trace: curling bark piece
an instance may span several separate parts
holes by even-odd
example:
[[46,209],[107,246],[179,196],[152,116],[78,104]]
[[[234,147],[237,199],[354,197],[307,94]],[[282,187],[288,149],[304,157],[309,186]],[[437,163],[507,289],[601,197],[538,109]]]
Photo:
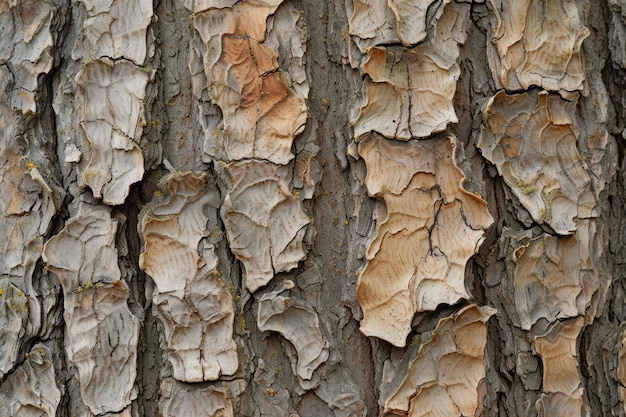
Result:
[[[292,87],[289,79],[278,65],[278,53],[265,44],[268,16],[274,13],[282,0],[258,3],[244,0],[237,2],[236,7],[198,9],[194,19],[194,25],[207,49],[203,57],[205,74],[208,81],[208,88],[212,101],[220,107],[224,119],[222,128],[223,148],[228,162],[252,158],[266,160],[276,164],[284,165],[294,158],[291,149],[294,138],[303,131],[307,116],[307,110],[304,100]],[[212,138],[207,134],[207,140],[216,140],[211,131]]]
[[400,415],[411,417],[426,416],[475,416],[480,415],[485,374],[484,350],[487,342],[487,328],[486,323],[496,310],[487,306],[468,305],[452,316],[440,320],[430,339],[420,347],[416,357],[411,361],[405,377],[390,398],[385,402],[383,416],[388,417]]
[[201,256],[197,250],[208,221],[206,210],[216,210],[217,190],[209,191],[206,173],[187,172],[180,174],[171,174],[166,181],[167,199],[158,198],[142,212],[140,230],[144,243],[144,249],[140,256],[139,266],[153,279],[155,286],[151,296],[159,318],[164,326],[168,357],[173,369],[173,378],[185,382],[198,382],[218,379],[222,375],[233,375],[238,367],[237,347],[233,339],[233,328],[234,310],[231,295],[225,288],[218,270],[218,259],[211,247]]
[[443,136],[425,141],[415,140],[407,142],[391,141],[373,133],[359,143],[359,154],[364,158],[367,168],[366,185],[370,196],[382,201],[385,205],[377,220],[376,233],[366,252],[367,263],[360,275],[357,290],[357,299],[363,310],[364,317],[360,329],[365,335],[379,337],[397,346],[404,346],[411,327],[412,318],[416,312],[434,310],[442,303],[451,304],[471,297],[464,285],[465,267],[468,260],[479,248],[485,231],[493,222],[485,201],[477,195],[467,192],[462,186],[463,174],[454,162],[454,136]]
[[315,312],[303,305],[298,305],[288,296],[280,294],[294,287],[293,281],[286,281],[279,289],[266,293],[258,298],[259,303],[257,317],[258,328],[262,331],[276,331],[288,340],[296,349],[298,358],[297,363],[292,365],[295,374],[303,380],[310,380],[315,370],[329,358],[328,342],[325,341],[319,328],[319,319]]
[[578,134],[575,128],[573,114],[576,102],[567,101],[556,95],[543,91],[509,95],[501,90],[486,105],[483,117],[485,122],[478,145],[484,157],[495,165],[498,172],[537,224],[545,224],[561,235],[570,235],[576,232],[578,220],[596,217],[596,202],[590,187],[590,178],[577,147]]
[[303,211],[300,199],[292,193],[289,187],[292,172],[290,167],[273,164],[264,161],[249,160],[227,164],[226,170],[230,178],[230,190],[224,201],[224,221],[231,249],[238,259],[243,263],[246,270],[245,284],[250,291],[254,292],[269,282],[276,273],[289,271],[298,266],[298,262],[306,258],[303,245],[303,238],[310,219]]
[[449,124],[458,122],[454,109],[453,100],[460,71],[457,61],[460,51],[459,45],[465,42],[467,34],[466,26],[469,13],[469,5],[452,3],[445,6],[445,10],[437,22],[434,38],[413,48],[389,46],[373,46],[369,48],[367,58],[361,69],[367,76],[364,83],[364,98],[357,116],[352,122],[356,141],[370,132],[377,132],[390,139],[409,140],[413,138],[426,138],[435,133],[444,131]]
[[[566,98],[583,89],[585,79],[581,49],[582,43],[590,34],[589,29],[583,26],[576,2],[559,0],[521,0],[517,1],[497,0],[488,0],[496,19],[494,23],[494,36],[488,43],[488,57],[494,77],[508,91],[528,90],[532,86],[537,86],[546,90],[558,92]],[[491,47],[491,43],[495,44],[495,50]]]

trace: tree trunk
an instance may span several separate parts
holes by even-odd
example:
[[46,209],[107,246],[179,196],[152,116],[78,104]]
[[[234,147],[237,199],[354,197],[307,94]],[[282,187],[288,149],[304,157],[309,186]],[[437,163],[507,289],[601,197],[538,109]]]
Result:
[[0,0],[0,416],[556,416],[626,416],[626,330],[624,145],[626,109],[626,1],[620,0],[365,1],[139,0],[100,2],[92,0]]

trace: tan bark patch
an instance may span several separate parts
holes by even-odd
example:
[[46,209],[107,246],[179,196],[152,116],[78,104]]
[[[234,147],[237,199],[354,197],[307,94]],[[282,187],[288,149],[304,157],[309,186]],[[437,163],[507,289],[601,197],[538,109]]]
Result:
[[417,356],[410,363],[406,376],[392,396],[385,403],[383,416],[399,415],[412,417],[425,416],[480,416],[481,404],[480,386],[485,378],[484,348],[487,340],[487,331],[486,322],[495,312],[494,308],[469,305],[450,317],[440,320],[429,341],[420,346]]
[[583,317],[556,323],[543,335],[535,337],[535,348],[543,363],[543,394],[535,405],[540,416],[567,416],[574,417],[586,415],[583,411],[583,387],[576,356],[577,348],[577,339],[584,324]]
[[490,100],[484,111],[485,126],[478,144],[484,156],[495,165],[522,205],[538,224],[548,224],[556,233],[564,235],[572,234],[577,230],[576,220],[595,216],[595,200],[590,189],[590,179],[577,148],[578,134],[574,127],[572,114],[575,103],[563,100],[557,95],[541,92],[536,96],[531,93],[508,95],[502,90]]
[[485,202],[479,197],[464,190],[461,185],[463,175],[454,162],[454,139],[450,137],[435,138],[425,141],[400,142],[387,140],[377,135],[371,135],[359,143],[359,153],[365,160],[367,167],[366,184],[370,195],[384,201],[385,209],[377,221],[377,232],[366,253],[367,264],[360,276],[356,295],[365,315],[360,329],[366,335],[380,337],[397,346],[404,346],[414,312],[436,309],[440,303],[454,304],[461,299],[471,298],[464,285],[465,264],[479,247],[484,232],[493,222]]
[[193,385],[181,383],[170,378],[163,380],[161,386],[161,395],[159,403],[159,409],[161,417],[177,417],[181,416],[190,417],[203,417],[207,416],[222,417],[234,417],[230,396],[222,389],[213,386],[199,387]]
[[556,91],[566,94],[573,91],[582,90],[584,78],[581,49],[582,41],[589,36],[590,31],[583,25],[575,2],[559,0],[521,0],[517,1],[497,0],[489,0],[497,20],[493,41],[496,45],[498,58],[492,59],[492,69],[499,77],[505,89],[509,91],[528,89],[534,85],[550,91]]
[[[210,9],[197,15],[194,19],[194,26],[207,47],[204,57],[204,66],[211,98],[221,109],[224,120],[222,145],[229,161],[251,158],[264,159],[279,164],[287,164],[293,157],[291,150],[293,140],[304,128],[307,116],[304,100],[291,87],[291,81],[279,67],[277,52],[264,44],[268,16],[274,13],[281,1],[262,3],[241,1],[232,9]],[[207,140],[216,140],[212,135],[207,135]]]
[[56,417],[61,398],[61,388],[58,384],[50,350],[44,345],[36,344],[26,356],[26,360],[10,375],[0,384],[0,415],[7,416],[32,417]]
[[141,180],[144,172],[142,152],[138,145],[145,125],[143,103],[145,91],[149,76],[139,68],[126,61],[111,61],[107,59],[98,59],[85,64],[75,78],[79,87],[77,99],[79,106],[78,112],[85,143],[82,150],[85,157],[79,167],[83,184],[91,188],[95,197],[102,198],[105,204],[114,205],[122,204],[128,194],[130,185]]
[[313,372],[323,363],[327,360],[329,355],[328,344],[324,339],[319,328],[319,320],[315,312],[303,305],[296,305],[290,297],[280,294],[286,289],[293,288],[294,283],[289,281],[287,286],[259,297],[259,304],[257,318],[258,330],[265,331],[276,331],[292,343],[297,352],[298,359],[294,367],[294,373],[299,377],[305,380],[311,379]]
[[47,268],[58,276],[64,292],[64,316],[68,337],[66,348],[68,358],[77,369],[83,402],[95,415],[110,412],[121,412],[136,396],[135,386],[137,349],[140,320],[130,312],[128,305],[129,290],[127,284],[119,279],[121,274],[118,264],[118,254],[114,244],[117,222],[110,217],[111,208],[104,206],[97,206],[81,203],[77,215],[68,221],[61,232],[46,242],[42,255]]
[[357,117],[353,122],[356,139],[374,130],[386,137],[407,140],[414,137],[423,138],[444,130],[448,124],[458,122],[452,100],[456,90],[456,83],[460,75],[460,70],[456,60],[459,54],[459,44],[465,43],[466,33],[465,27],[468,11],[467,5],[448,5],[436,25],[436,34],[430,41],[413,48],[374,46],[368,49],[368,57],[362,68],[364,73],[368,75],[364,85],[364,101]]
[[78,0],[85,5],[87,16],[83,23],[83,35],[86,41],[81,46],[86,47],[87,51],[81,51],[84,58],[108,57],[113,59],[125,58],[137,65],[142,65],[146,57],[146,38],[147,28],[151,21],[153,14],[152,0],[127,0],[123,1],[105,0]]
[[519,315],[522,329],[529,330],[539,319],[544,318],[550,322],[571,317],[584,316],[599,285],[599,280],[587,247],[589,243],[586,239],[582,239],[577,235],[569,237],[559,237],[543,234],[514,250],[513,259],[515,265],[514,279],[515,295],[515,305]]
[[225,167],[230,177],[231,189],[225,199],[225,224],[231,249],[238,259],[243,262],[246,270],[245,281],[247,288],[253,292],[268,283],[275,273],[288,271],[296,267],[305,257],[302,241],[309,219],[302,210],[300,199],[290,192],[289,185],[292,173],[290,167],[277,165],[262,161],[249,160],[230,164]]
[[34,115],[37,110],[37,94],[40,76],[49,72],[52,68],[54,60],[51,51],[54,45],[55,37],[51,30],[55,9],[49,0],[22,0],[24,1],[9,2],[3,1],[0,5],[0,65],[7,65],[12,73],[14,85],[8,101],[12,108],[20,110],[24,115]]

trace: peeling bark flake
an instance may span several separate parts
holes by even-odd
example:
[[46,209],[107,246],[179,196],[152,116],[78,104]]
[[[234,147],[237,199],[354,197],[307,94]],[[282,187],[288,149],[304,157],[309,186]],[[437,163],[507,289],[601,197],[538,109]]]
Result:
[[436,25],[436,35],[430,41],[412,48],[402,48],[390,46],[373,46],[368,49],[367,59],[361,68],[367,76],[364,85],[364,99],[357,117],[353,121],[355,139],[372,132],[377,132],[390,139],[408,140],[414,137],[425,138],[435,133],[445,130],[448,124],[458,122],[454,109],[453,100],[460,71],[456,61],[459,55],[459,45],[465,43],[469,5],[448,4]]
[[199,387],[189,384],[185,384],[170,378],[162,380],[161,389],[161,395],[159,403],[160,416],[165,417],[203,417],[207,416],[222,417],[234,417],[230,396],[223,390],[213,386]]
[[507,91],[527,90],[534,85],[550,91],[559,92],[565,96],[574,91],[582,90],[585,77],[583,68],[581,47],[582,43],[590,34],[589,28],[583,27],[576,2],[564,0],[489,0],[496,18],[493,40],[496,46],[498,56],[489,60],[495,77],[500,79],[502,84]]
[[[538,237],[530,240],[513,251],[513,260],[515,264],[514,280],[515,296],[515,305],[519,315],[522,329],[528,330],[543,317],[549,322],[554,322],[558,319],[572,318],[586,315],[592,298],[599,286],[599,280],[588,250],[589,242],[577,235],[569,237],[555,237],[544,233]],[[595,307],[589,316],[595,315]]]
[[451,316],[440,320],[429,341],[420,346],[417,356],[410,363],[404,379],[394,393],[385,403],[383,416],[389,417],[399,415],[412,417],[425,416],[472,416],[479,415],[482,399],[480,394],[485,375],[484,351],[487,340],[487,331],[486,322],[495,312],[494,308],[469,305]]
[[185,382],[198,382],[218,379],[220,375],[232,375],[238,368],[237,346],[232,338],[234,313],[232,299],[219,276],[218,259],[212,247],[201,257],[198,253],[198,248],[208,221],[205,211],[210,209],[213,197],[208,189],[206,173],[187,172],[182,174],[172,174],[166,181],[169,198],[164,201],[158,200],[150,204],[142,216],[140,232],[144,241],[144,249],[140,257],[140,267],[153,279],[155,286],[151,296],[165,331],[168,359],[172,365],[174,379]]
[[55,18],[56,7],[48,0],[22,0],[20,1],[4,1],[0,3],[0,67],[6,65],[13,76],[14,85],[10,97],[10,104],[12,108],[19,110],[26,116],[34,115],[37,110],[37,92],[41,75],[46,74],[52,69],[54,61],[52,51],[56,38],[56,34],[52,32],[52,23]]
[[[283,287],[259,297],[259,304],[257,318],[258,330],[265,331],[277,331],[290,342],[296,349],[298,358],[294,368],[294,373],[304,380],[310,380],[314,371],[327,360],[329,355],[328,344],[324,339],[319,328],[319,321],[317,314],[304,306],[296,305],[290,297],[279,294],[289,287]],[[292,288],[294,283],[288,282]]]
[[433,310],[441,303],[454,304],[460,300],[470,298],[464,283],[466,261],[478,250],[485,230],[494,222],[484,200],[462,188],[463,175],[454,162],[454,138],[450,136],[420,141],[401,142],[388,140],[376,135],[371,135],[359,143],[359,154],[364,158],[367,168],[366,184],[370,196],[383,200],[386,208],[382,218],[377,219],[376,235],[366,251],[367,263],[359,278],[357,298],[363,310],[364,318],[361,324],[361,331],[368,336],[377,336],[397,346],[404,346],[415,312]]
[[482,131],[478,145],[484,157],[497,166],[499,173],[523,206],[538,224],[548,224],[557,234],[572,235],[577,229],[576,220],[595,217],[595,199],[590,188],[590,178],[577,148],[578,135],[575,129],[572,114],[575,103],[564,100],[557,95],[541,92],[537,95],[530,93],[508,95],[501,90],[489,102],[484,111],[485,126]]
[[87,48],[86,52],[81,50],[83,56],[87,58],[108,57],[115,59],[124,58],[131,60],[134,64],[139,66],[143,64],[146,57],[146,39],[147,29],[153,17],[153,7],[152,0],[127,0],[123,1],[101,0],[77,0],[83,3],[87,12],[87,16],[83,23],[83,29],[82,34],[85,39],[76,46]]
[[535,348],[543,363],[543,394],[536,404],[537,411],[541,417],[556,416],[582,417],[588,415],[587,405],[583,405],[583,387],[577,360],[577,339],[585,322],[582,316],[578,318],[556,323],[543,335],[535,337]]
[[77,100],[81,131],[85,142],[82,148],[83,157],[79,165],[83,185],[91,187],[95,197],[100,198],[108,205],[118,205],[123,203],[132,184],[141,180],[144,173],[143,156],[138,144],[145,125],[143,102],[146,86],[150,76],[134,65],[125,61],[113,61],[104,58],[85,63],[76,77],[78,88]]
[[306,258],[302,242],[309,219],[303,211],[300,199],[291,193],[289,187],[292,170],[287,166],[281,166],[262,161],[248,160],[227,164],[226,170],[230,178],[231,188],[224,201],[225,212],[224,221],[231,250],[244,265],[246,270],[245,283],[248,289],[253,292],[268,283],[277,272],[285,272],[297,267],[298,262]]
[[[209,9],[194,16],[194,26],[207,47],[204,57],[205,72],[212,101],[221,108],[223,117],[224,149],[229,162],[249,158],[264,159],[277,164],[286,165],[293,157],[291,150],[293,140],[304,128],[307,116],[304,100],[291,88],[289,79],[279,67],[277,52],[271,49],[264,43],[267,28],[266,21],[268,16],[274,13],[281,1],[257,3],[241,0],[234,9]],[[213,132],[206,132],[206,141],[215,140]]]
[[36,344],[26,356],[26,360],[0,384],[0,415],[5,416],[34,417],[56,417],[62,394],[52,361],[52,356],[49,348],[41,344]]

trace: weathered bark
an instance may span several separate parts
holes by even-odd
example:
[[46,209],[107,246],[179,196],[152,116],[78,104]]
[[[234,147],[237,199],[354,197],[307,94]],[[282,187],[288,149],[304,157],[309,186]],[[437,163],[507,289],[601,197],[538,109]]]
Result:
[[561,0],[336,0],[320,2],[297,0],[0,0],[0,416],[304,416],[626,416],[626,207],[624,141],[626,137],[626,1]]

